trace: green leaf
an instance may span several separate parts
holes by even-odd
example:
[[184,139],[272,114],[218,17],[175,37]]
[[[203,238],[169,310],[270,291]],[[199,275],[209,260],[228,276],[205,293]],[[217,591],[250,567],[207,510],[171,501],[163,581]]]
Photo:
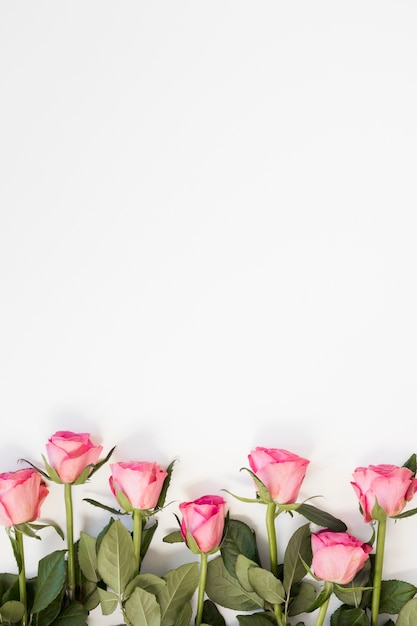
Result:
[[88,612],[83,606],[80,602],[73,602],[67,606],[52,623],[52,626],[85,626],[88,615]]
[[291,601],[290,599],[288,614],[291,616],[298,615],[302,613],[306,613],[311,605],[316,601],[316,587],[311,583],[303,581],[292,586],[291,591]]
[[100,600],[98,595],[97,584],[90,581],[86,580],[82,582],[82,603],[85,609],[90,612],[99,605]]
[[13,600],[4,603],[0,608],[0,615],[2,619],[9,623],[16,623],[20,621],[23,616],[25,612],[25,608],[23,604],[19,601],[13,601]]
[[285,591],[282,582],[275,577],[271,572],[259,567],[252,567],[248,569],[248,579],[254,591],[262,598],[272,604],[282,604],[285,600]]
[[18,575],[9,573],[0,573],[0,601],[5,601],[4,597],[7,593],[9,596],[11,592],[13,596],[13,588],[17,588],[17,592],[15,597],[10,597],[6,599],[19,599],[18,582]]
[[[147,552],[153,538],[156,530],[158,527],[158,521],[156,520],[152,526],[146,527],[144,526],[142,530],[141,541],[141,546],[140,551],[141,561],[143,560]],[[146,522],[146,518],[144,518],[144,525]]]
[[406,603],[402,608],[399,613],[397,621],[395,626],[415,626],[417,623],[417,599],[413,598]]
[[115,611],[118,605],[118,599],[117,595],[113,592],[98,587],[97,589],[100,601],[101,610],[103,615],[109,615]]
[[368,617],[362,609],[358,608],[352,608],[342,605],[331,615],[330,624],[332,626],[370,626],[370,622]]
[[202,621],[207,624],[210,624],[210,626],[226,626],[226,622],[216,606],[211,600],[205,600],[203,604],[203,608]]
[[414,597],[417,591],[417,587],[407,582],[396,580],[383,580],[381,586],[380,612],[395,615],[399,613],[401,609],[408,601]]
[[190,601],[198,585],[199,579],[199,570],[197,561],[192,563],[182,565],[175,569],[169,571],[163,577],[167,584],[158,594],[157,596],[161,609],[161,626],[169,626],[176,621],[176,619],[185,604]]
[[129,597],[133,592],[135,588],[139,587],[152,594],[157,595],[166,585],[166,581],[152,573],[145,573],[143,574],[139,574],[133,578],[127,586],[124,595],[125,599]]
[[109,528],[102,540],[98,553],[97,562],[99,574],[104,582],[120,597],[128,584],[135,574],[135,570],[136,566],[132,539],[130,534],[120,520],[116,520]]
[[260,565],[260,560],[257,547],[255,532],[245,523],[239,520],[229,519],[227,527],[227,531],[224,538],[220,549],[224,564],[229,573],[233,576],[235,575],[236,560],[239,554],[242,554],[250,560]]
[[299,556],[310,567],[312,559],[311,542],[311,534],[309,524],[306,524],[295,531],[287,545],[284,557],[284,571],[283,586],[289,595],[291,586],[306,576],[306,570],[304,565]]
[[271,624],[276,625],[276,620],[273,614],[269,612],[270,613],[258,613],[250,615],[237,615],[237,619],[240,625],[241,626],[271,626]]
[[249,568],[260,568],[257,564],[246,557],[242,554],[239,554],[236,560],[235,571],[234,577],[237,578],[239,583],[245,591],[249,592],[253,592],[254,590],[253,586],[249,580]]
[[320,526],[322,526],[330,530],[338,532],[344,532],[348,529],[344,522],[328,513],[321,510],[315,506],[304,503],[302,503],[294,510],[300,514],[311,522]]
[[133,626],[160,626],[161,622],[161,613],[160,608],[154,595],[137,586],[134,591],[125,603],[124,608],[129,623]]
[[174,626],[187,626],[191,623],[192,613],[192,607],[190,603],[186,603],[180,611],[176,619]]
[[78,559],[80,567],[86,579],[89,581],[97,583],[100,579],[98,575],[97,566],[96,539],[81,530],[80,534],[80,538],[78,546]]
[[64,586],[55,599],[43,610],[36,614],[36,626],[50,626],[58,616],[63,607],[63,602],[65,589]]
[[264,601],[256,593],[246,591],[241,585],[235,576],[231,576],[225,566],[220,556],[209,561],[207,570],[206,591],[208,597],[215,603],[230,609],[248,611],[260,609],[264,609]]
[[38,571],[36,589],[32,612],[37,613],[46,608],[58,595],[65,585],[66,577],[65,551],[55,551],[40,560],[38,566]]

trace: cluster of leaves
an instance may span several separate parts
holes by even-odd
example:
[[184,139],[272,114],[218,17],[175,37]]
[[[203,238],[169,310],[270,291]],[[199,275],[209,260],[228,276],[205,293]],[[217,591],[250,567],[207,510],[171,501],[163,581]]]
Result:
[[[191,600],[198,585],[199,575],[197,562],[183,565],[171,570],[161,577],[151,573],[137,573],[131,534],[120,520],[111,519],[109,523],[96,539],[82,531],[80,538],[78,556],[80,566],[84,579],[83,585],[88,597],[90,610],[100,604],[102,613],[109,616],[119,607],[126,623],[132,626],[147,624],[154,626],[188,626],[192,613]],[[154,532],[154,526],[149,529],[144,528],[141,553],[142,559],[149,545],[150,534]]]
[[[27,581],[27,600],[29,623],[35,626],[85,626],[88,615],[88,611],[79,600],[68,601],[65,591],[67,586],[66,550],[57,550],[47,555],[39,561],[37,575]],[[25,609],[23,604],[20,600],[18,575],[3,572],[0,576],[0,624],[21,624]]]

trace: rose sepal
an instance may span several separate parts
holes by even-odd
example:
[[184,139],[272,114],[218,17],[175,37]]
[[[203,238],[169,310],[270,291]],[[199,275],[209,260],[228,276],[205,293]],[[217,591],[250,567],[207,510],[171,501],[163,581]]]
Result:
[[408,517],[410,517],[416,514],[417,514],[417,508],[415,508],[408,511],[406,511],[394,516],[392,516],[392,519],[402,519]]
[[243,467],[239,471],[245,470],[250,474],[254,481],[258,489],[259,501],[265,504],[269,504],[274,502],[271,496],[269,491],[265,485],[256,475],[253,471],[248,468]]
[[[89,467],[93,469],[89,473],[88,477],[90,477],[104,465],[109,460],[113,453],[116,447],[117,446],[113,446],[105,457],[97,462],[98,463],[88,466]],[[80,484],[77,479],[73,484]]]
[[89,498],[84,498],[83,501],[87,502],[92,505],[98,508],[100,508],[109,512],[113,515],[126,515],[129,513],[120,509],[116,509],[93,499]]
[[373,519],[379,522],[384,522],[387,518],[388,517],[386,512],[379,504],[377,498],[375,498],[375,502],[372,508],[371,515]]

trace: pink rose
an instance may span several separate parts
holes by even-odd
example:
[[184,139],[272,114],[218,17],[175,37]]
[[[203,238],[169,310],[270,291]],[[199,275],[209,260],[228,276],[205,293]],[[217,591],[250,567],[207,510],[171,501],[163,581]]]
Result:
[[178,506],[182,514],[181,533],[189,548],[187,536],[191,535],[201,553],[207,553],[216,551],[219,547],[221,543],[223,535],[225,519],[225,507],[226,503],[223,498],[215,495],[207,495],[191,502],[183,502]]
[[89,433],[75,433],[68,431],[58,431],[47,441],[46,448],[50,466],[56,471],[60,479],[64,483],[72,483],[76,481],[88,466],[94,466],[97,462],[102,451],[102,446],[94,446],[90,439]]
[[353,474],[354,481],[351,483],[359,501],[363,514],[365,522],[370,522],[374,519],[372,513],[373,508],[377,499],[378,504],[386,513],[390,517],[398,515],[413,497],[417,490],[417,481],[414,477],[413,473],[408,468],[385,464],[379,465],[371,465],[366,468],[362,467],[357,467]]
[[272,448],[256,447],[248,456],[251,469],[256,476],[266,487],[272,499],[276,502],[282,504],[293,504],[296,500],[308,465],[310,461],[285,450]]
[[342,585],[351,582],[355,576],[362,568],[369,557],[369,553],[373,550],[371,546],[344,532],[334,532],[326,530],[322,530],[311,535],[312,552],[313,556],[312,561],[312,568],[316,576],[325,581],[334,582]]
[[49,492],[47,487],[40,474],[33,467],[12,472],[0,474],[0,523],[5,526],[9,527],[24,523],[31,522],[39,518],[41,506]]
[[123,501],[119,500],[118,492],[121,492],[129,502],[132,509],[147,510],[155,508],[158,502],[165,479],[168,473],[162,469],[157,463],[151,462],[122,462],[109,465],[113,475],[108,479],[111,490],[121,506],[125,508]]

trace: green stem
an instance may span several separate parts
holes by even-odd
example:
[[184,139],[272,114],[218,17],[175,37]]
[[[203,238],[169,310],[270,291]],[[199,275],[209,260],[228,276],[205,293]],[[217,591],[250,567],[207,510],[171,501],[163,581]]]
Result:
[[[319,611],[316,622],[316,626],[323,626],[324,622],[327,612],[330,600],[331,594],[331,592],[330,592],[328,597],[322,605],[320,606]],[[329,584],[331,587],[331,591],[333,590],[333,584],[330,582],[325,582],[324,588],[328,587],[330,591]]]
[[28,621],[27,608],[27,590],[26,583],[25,560],[24,553],[23,536],[21,532],[15,529],[15,534],[19,552],[20,560],[19,577],[18,575],[20,601],[24,606],[24,614],[22,618],[22,626],[27,626]]
[[381,593],[382,575],[384,555],[386,531],[386,524],[387,522],[386,517],[379,520],[378,523],[376,547],[374,570],[371,615],[371,626],[377,626],[379,613],[380,599]]
[[200,626],[202,622],[203,610],[207,572],[208,560],[207,553],[201,553],[200,566],[200,572],[198,592],[197,607],[197,613],[195,622],[195,626]]
[[74,533],[73,528],[73,516],[72,493],[72,485],[69,483],[65,483],[64,487],[66,518],[67,540],[68,570],[68,586],[67,590],[69,599],[71,602],[74,598],[76,582],[75,581],[75,556],[74,541],[73,537]]
[[[276,510],[276,502],[271,502],[267,504],[266,523],[270,561],[270,570],[276,578],[278,576],[278,558],[277,541],[275,524]],[[282,613],[282,606],[279,604],[274,604],[274,613],[278,626],[285,626],[285,622],[283,622]]]
[[136,572],[139,573],[140,567],[141,537],[142,539],[142,514],[140,509],[133,509],[133,542],[135,558],[136,566]]

